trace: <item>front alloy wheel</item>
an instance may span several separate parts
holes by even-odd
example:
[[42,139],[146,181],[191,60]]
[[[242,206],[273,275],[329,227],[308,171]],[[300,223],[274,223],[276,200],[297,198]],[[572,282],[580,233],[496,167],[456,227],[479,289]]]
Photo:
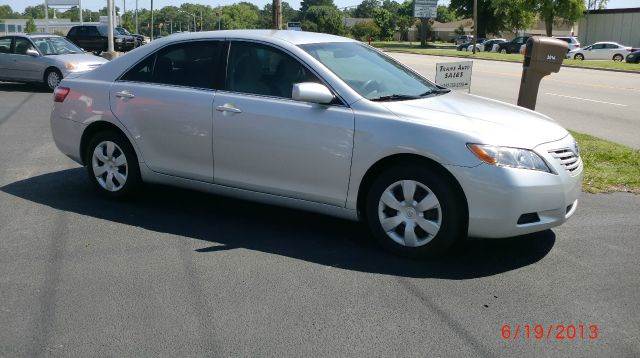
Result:
[[439,200],[433,192],[426,186],[414,180],[402,180],[392,184],[383,192],[378,205],[378,218],[383,229],[392,240],[401,245],[409,247],[423,246],[432,240],[437,235],[441,225],[442,213]]
[[49,88],[49,89],[54,90],[59,84],[62,78],[61,74],[56,70],[52,70],[50,71],[49,71],[46,77],[46,83]]

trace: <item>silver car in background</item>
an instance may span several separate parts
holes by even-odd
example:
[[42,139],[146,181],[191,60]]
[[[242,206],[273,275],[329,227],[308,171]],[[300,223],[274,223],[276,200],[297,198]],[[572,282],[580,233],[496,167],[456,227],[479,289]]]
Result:
[[378,50],[351,39],[323,34],[294,31],[242,30],[178,34],[154,41],[81,76],[65,79],[55,91],[51,122],[55,143],[62,152],[83,166],[98,191],[113,198],[133,194],[142,182],[167,184],[268,203],[304,209],[364,222],[380,245],[403,255],[419,256],[439,254],[466,236],[490,238],[508,237],[544,230],[561,224],[574,214],[581,189],[582,165],[577,144],[569,133],[544,115],[506,103],[441,88]]
[[44,34],[36,35],[17,34],[8,36],[0,36],[0,80],[19,82],[30,82],[43,83],[52,90],[57,86],[62,79],[72,73],[86,72],[96,68],[108,61],[102,58],[86,53],[81,49],[61,36]]

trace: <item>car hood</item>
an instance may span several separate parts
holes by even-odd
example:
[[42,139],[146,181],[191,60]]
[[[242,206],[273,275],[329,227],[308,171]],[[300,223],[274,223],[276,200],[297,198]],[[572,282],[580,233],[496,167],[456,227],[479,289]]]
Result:
[[402,119],[459,132],[469,136],[469,140],[477,143],[526,148],[533,148],[540,144],[555,141],[563,138],[569,133],[548,117],[539,113],[517,106],[494,100],[474,95],[452,91],[443,95],[413,100],[380,103]]
[[79,64],[94,65],[103,64],[109,61],[105,59],[88,53],[83,53],[79,54],[72,54],[52,55],[46,56],[62,62],[68,63],[69,62]]

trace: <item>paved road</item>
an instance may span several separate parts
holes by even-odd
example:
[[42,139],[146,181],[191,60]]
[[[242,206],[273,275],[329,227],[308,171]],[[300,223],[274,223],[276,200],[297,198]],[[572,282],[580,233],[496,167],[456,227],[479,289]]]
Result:
[[[567,128],[601,137],[640,149],[640,74],[623,73],[562,67],[561,72],[545,77],[541,83],[536,110],[553,118]],[[474,60],[471,93],[516,104],[522,69],[522,64],[496,61]],[[447,57],[392,53],[393,56],[431,79],[435,77],[436,62],[461,61],[465,59]]]
[[[584,196],[576,216],[563,227],[531,236],[502,240],[479,240],[468,243],[458,252],[438,260],[419,262],[392,257],[370,244],[364,231],[354,223],[316,215],[164,187],[149,187],[138,199],[124,203],[99,198],[90,187],[83,170],[59,153],[52,142],[48,122],[50,95],[25,86],[0,84],[0,351],[0,356],[200,356],[204,355],[283,356],[605,356],[628,357],[640,355],[640,239],[640,197],[625,194]],[[504,324],[598,324],[599,336],[596,340],[550,341],[501,340],[500,328]]]

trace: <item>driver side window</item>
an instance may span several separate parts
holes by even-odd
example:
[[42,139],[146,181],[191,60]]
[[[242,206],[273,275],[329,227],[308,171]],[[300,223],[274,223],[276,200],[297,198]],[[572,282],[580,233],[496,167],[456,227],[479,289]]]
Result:
[[317,77],[298,61],[287,54],[275,48],[255,43],[238,41],[231,43],[225,88],[229,91],[286,98],[292,98],[292,88],[295,83],[308,82],[320,82]]
[[32,44],[28,39],[19,37],[16,37],[15,40],[14,49],[14,53],[17,54],[22,55],[26,55],[27,50],[31,49],[35,51],[35,49]]

